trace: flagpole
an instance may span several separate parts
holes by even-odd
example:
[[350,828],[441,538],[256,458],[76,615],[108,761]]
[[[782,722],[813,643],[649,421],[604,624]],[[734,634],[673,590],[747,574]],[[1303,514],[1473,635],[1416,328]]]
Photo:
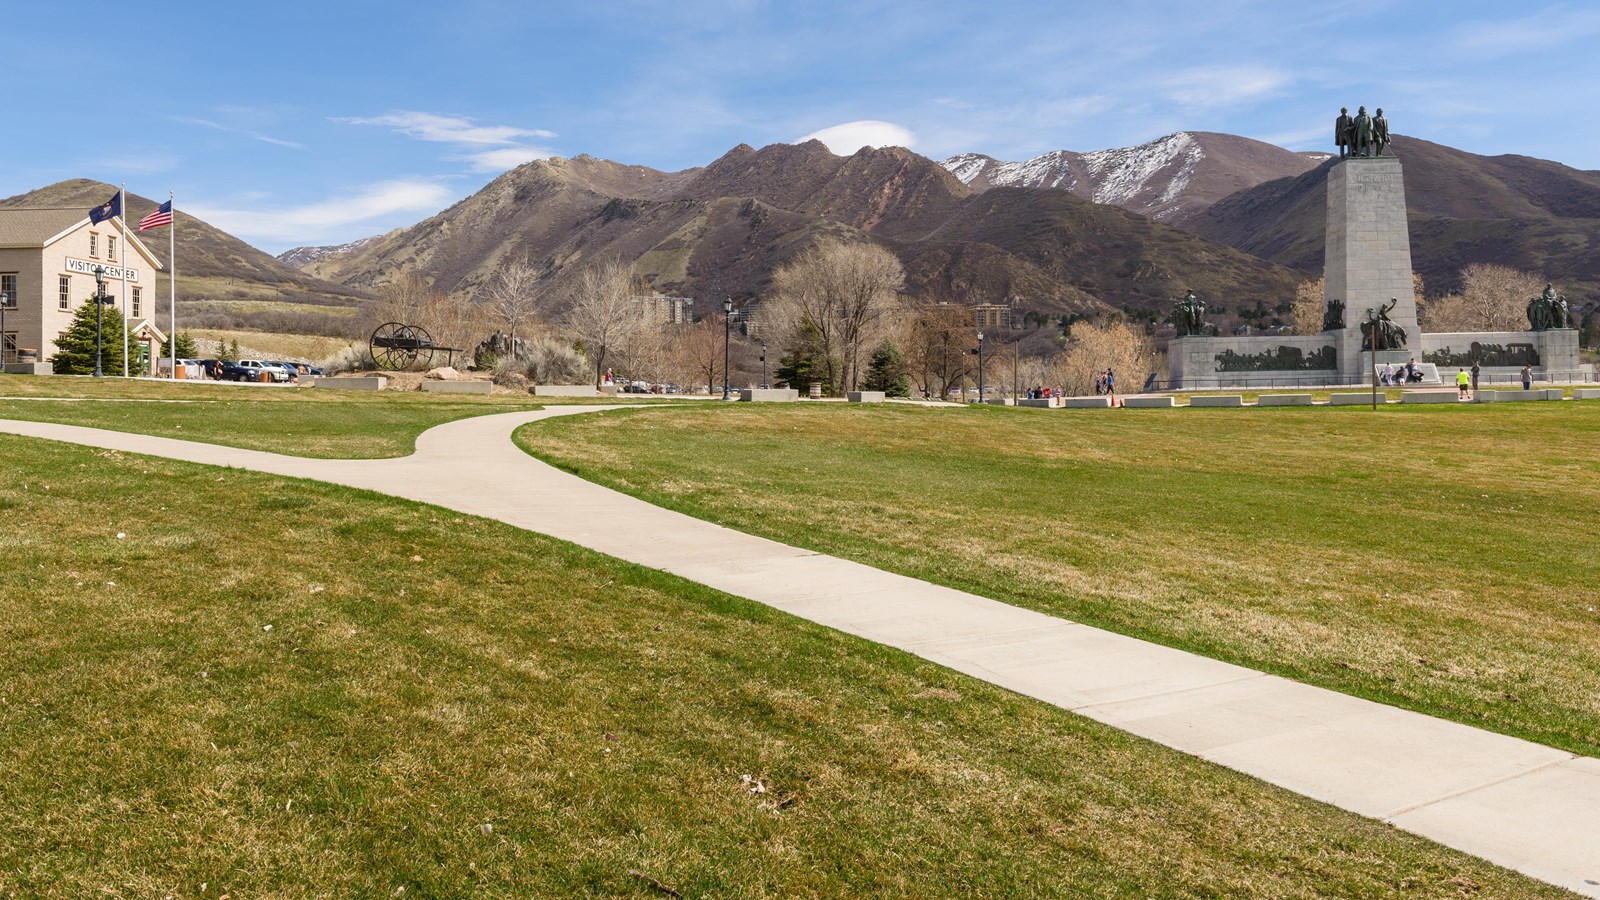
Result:
[[126,211],[126,203],[125,182],[119,185],[119,212],[118,221],[122,238],[122,258],[124,263],[122,277],[121,306],[123,341],[124,367],[123,376],[128,377],[130,373],[128,356],[129,350],[129,341],[127,325],[128,315],[127,297],[128,291],[128,275],[126,263],[127,252]]
[[171,380],[177,380],[177,348],[175,277],[176,273],[175,258],[175,233],[176,225],[174,196],[173,192],[169,191],[169,210],[174,218],[169,224],[169,339],[171,351]]

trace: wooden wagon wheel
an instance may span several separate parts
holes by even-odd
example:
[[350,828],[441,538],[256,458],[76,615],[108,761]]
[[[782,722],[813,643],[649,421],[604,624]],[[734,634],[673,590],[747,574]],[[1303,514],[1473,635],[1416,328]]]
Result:
[[410,355],[410,364],[415,365],[420,361],[421,367],[426,368],[431,365],[434,351],[434,343],[429,333],[420,326],[408,326],[412,340],[412,347]]

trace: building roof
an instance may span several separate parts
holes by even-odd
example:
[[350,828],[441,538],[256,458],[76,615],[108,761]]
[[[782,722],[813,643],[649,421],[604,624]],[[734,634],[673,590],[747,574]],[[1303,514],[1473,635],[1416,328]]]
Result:
[[[0,249],[33,249],[42,248],[89,223],[86,211],[79,207],[65,208],[0,208]],[[157,271],[165,267],[132,231],[119,228],[125,234],[128,244],[135,248]],[[114,217],[111,222],[121,222],[120,217]]]
[[0,208],[0,249],[23,248],[42,248],[54,238],[71,229],[78,223],[87,221],[86,212],[80,208]]

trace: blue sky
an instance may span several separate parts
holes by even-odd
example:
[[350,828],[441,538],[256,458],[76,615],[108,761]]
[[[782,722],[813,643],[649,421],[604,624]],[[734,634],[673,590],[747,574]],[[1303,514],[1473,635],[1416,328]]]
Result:
[[590,155],[670,170],[706,164],[741,142],[759,146],[819,134],[839,153],[867,143],[904,145],[936,159],[971,150],[1014,161],[1056,149],[1091,150],[1139,143],[1178,130],[1229,131],[1297,149],[1326,149],[1339,106],[1383,106],[1395,131],[1484,154],[1517,153],[1600,170],[1600,119],[1593,108],[1600,77],[1600,8],[1593,3],[1385,2],[1378,0],[1119,2],[762,2],[755,0],[553,3],[502,0],[213,4],[86,2],[71,5],[7,3],[0,97],[8,127],[0,141],[0,197],[78,176],[120,183],[147,197],[165,197],[272,253],[298,244],[343,242],[413,223],[470,194],[518,162],[551,155]]

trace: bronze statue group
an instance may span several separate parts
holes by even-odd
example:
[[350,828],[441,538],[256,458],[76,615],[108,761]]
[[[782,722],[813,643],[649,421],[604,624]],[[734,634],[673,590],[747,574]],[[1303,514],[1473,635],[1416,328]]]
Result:
[[1575,326],[1568,302],[1564,296],[1556,292],[1551,284],[1547,283],[1541,295],[1530,300],[1527,307],[1527,315],[1532,331],[1571,328]]
[[1365,106],[1360,106],[1356,116],[1350,117],[1347,108],[1342,108],[1335,125],[1335,140],[1341,159],[1359,157],[1367,158],[1381,156],[1391,141],[1388,123],[1381,108],[1376,109],[1376,116],[1368,116]]

